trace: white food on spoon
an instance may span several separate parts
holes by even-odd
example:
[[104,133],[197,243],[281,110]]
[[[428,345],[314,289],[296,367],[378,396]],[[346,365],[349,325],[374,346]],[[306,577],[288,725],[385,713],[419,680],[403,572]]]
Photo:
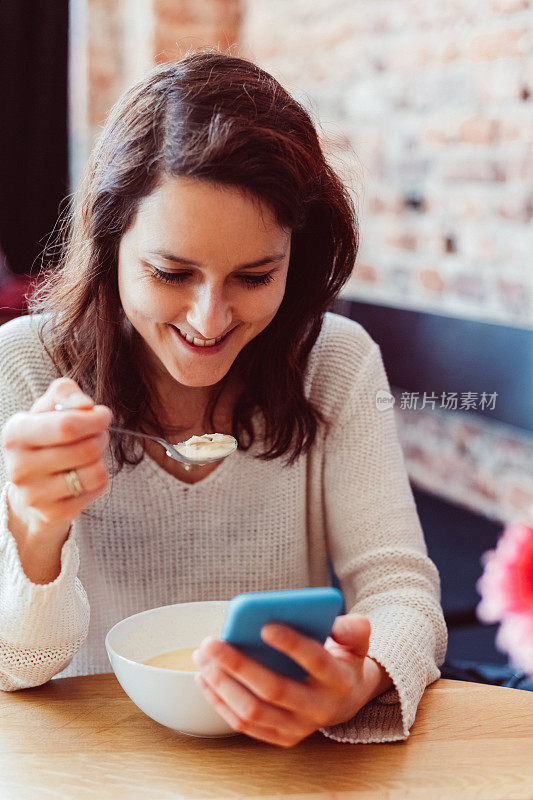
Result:
[[215,433],[200,436],[194,435],[184,442],[174,445],[178,452],[191,460],[202,461],[207,458],[211,459],[216,458],[223,458],[235,450],[237,446],[237,441],[233,436],[225,434]]

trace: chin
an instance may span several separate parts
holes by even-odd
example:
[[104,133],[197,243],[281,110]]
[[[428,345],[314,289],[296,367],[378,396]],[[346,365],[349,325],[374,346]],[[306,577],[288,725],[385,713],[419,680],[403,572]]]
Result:
[[175,379],[183,386],[191,388],[207,388],[215,385],[221,380],[223,375],[215,380],[200,380],[202,379],[194,380],[190,379],[186,380]]
[[205,388],[217,384],[226,375],[228,370],[213,375],[213,371],[209,374],[194,376],[168,370],[174,380],[181,385],[191,388]]

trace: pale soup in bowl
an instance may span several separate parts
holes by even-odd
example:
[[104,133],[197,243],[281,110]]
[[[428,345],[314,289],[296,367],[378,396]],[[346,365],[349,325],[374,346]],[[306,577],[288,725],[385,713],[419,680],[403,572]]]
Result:
[[111,628],[106,637],[105,644],[111,665],[122,688],[139,709],[157,722],[171,729],[194,736],[213,737],[236,735],[234,731],[208,703],[194,680],[196,669],[191,658],[192,653],[206,636],[220,636],[229,601],[207,601],[171,605],[151,609],[123,619]]

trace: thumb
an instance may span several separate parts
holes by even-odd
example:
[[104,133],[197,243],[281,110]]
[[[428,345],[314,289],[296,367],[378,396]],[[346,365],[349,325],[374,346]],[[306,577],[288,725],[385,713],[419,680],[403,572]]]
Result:
[[91,409],[94,405],[93,400],[82,392],[78,384],[70,378],[62,377],[51,382],[45,393],[35,401],[31,409],[32,412],[44,412],[53,411],[56,404],[60,403],[65,408],[82,409],[80,408]]
[[330,636],[334,641],[350,649],[350,651],[361,656],[366,656],[368,651],[371,628],[370,622],[365,616],[357,614],[346,614],[336,618]]

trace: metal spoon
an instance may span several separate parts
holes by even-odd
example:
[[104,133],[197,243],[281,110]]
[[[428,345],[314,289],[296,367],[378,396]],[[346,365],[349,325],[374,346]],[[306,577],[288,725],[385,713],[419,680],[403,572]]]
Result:
[[[234,448],[224,455],[206,458],[202,461],[192,459],[180,453],[177,449],[180,445],[184,445],[185,441],[174,444],[169,443],[162,438],[111,425],[108,430],[116,433],[130,435],[155,441],[165,448],[167,456],[179,462],[188,470],[193,466],[202,466],[225,458],[237,449],[237,443],[236,440]],[[62,404],[56,404],[54,407],[56,411],[61,411],[72,410],[77,407],[72,407]]]

